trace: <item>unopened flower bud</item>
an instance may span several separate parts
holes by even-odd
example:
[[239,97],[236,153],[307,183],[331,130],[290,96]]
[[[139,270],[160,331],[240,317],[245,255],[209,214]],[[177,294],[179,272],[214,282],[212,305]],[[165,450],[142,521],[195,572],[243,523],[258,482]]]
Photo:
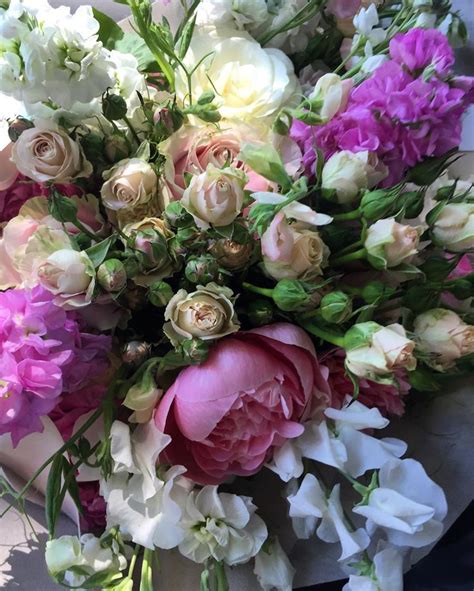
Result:
[[206,360],[208,355],[209,347],[209,343],[203,340],[198,338],[184,340],[181,344],[182,348],[185,357],[193,364],[199,364]]
[[34,124],[29,120],[22,117],[18,117],[9,123],[8,133],[9,137],[12,142],[16,142],[22,133],[26,130],[34,127]]
[[284,311],[294,311],[302,308],[308,303],[309,296],[304,286],[303,282],[297,280],[283,279],[277,283],[273,291],[273,299],[278,308]]
[[165,214],[166,218],[171,226],[177,228],[186,227],[192,224],[193,220],[191,215],[186,211],[182,204],[178,201],[173,201],[166,207]]
[[110,259],[103,262],[99,267],[97,271],[97,279],[100,285],[105,291],[113,293],[121,291],[125,287],[127,280],[127,274],[123,263],[118,259]]
[[359,209],[366,220],[375,221],[388,216],[395,212],[396,206],[396,201],[397,193],[392,190],[379,189],[366,192],[362,197]]
[[139,365],[149,357],[151,349],[150,345],[147,342],[143,341],[134,340],[129,342],[124,345],[122,352],[122,361],[127,364],[134,365]]
[[112,94],[106,93],[102,100],[102,111],[104,116],[110,121],[119,120],[123,119],[127,114],[127,104],[125,100],[121,95],[117,94]]
[[148,297],[149,301],[156,307],[165,307],[169,302],[173,296],[173,291],[170,285],[164,281],[158,281],[149,286]]
[[129,146],[125,137],[119,134],[113,134],[107,137],[105,141],[105,153],[107,158],[111,163],[115,163],[121,160],[127,159],[130,154]]
[[364,286],[361,294],[363,298],[367,304],[373,304],[378,301],[385,300],[392,296],[396,290],[390,287],[384,283],[380,281],[373,281]]
[[251,242],[244,244],[228,239],[220,239],[211,247],[210,251],[217,260],[220,266],[232,271],[238,271],[244,268],[249,262],[251,258],[254,246]]
[[215,258],[209,255],[203,255],[190,259],[187,263],[185,269],[185,277],[191,282],[195,284],[206,284],[216,280],[219,273],[219,266]]
[[269,324],[273,321],[274,313],[274,309],[270,301],[262,299],[258,299],[256,300],[252,300],[248,306],[247,310],[247,314],[252,325],[257,326],[261,326]]
[[334,291],[324,296],[321,301],[320,306],[321,315],[325,321],[338,324],[342,323],[348,319],[352,313],[352,300],[347,294],[341,291]]
[[164,135],[171,135],[175,129],[175,127],[172,112],[168,107],[160,107],[155,110],[153,118],[155,125],[155,130]]

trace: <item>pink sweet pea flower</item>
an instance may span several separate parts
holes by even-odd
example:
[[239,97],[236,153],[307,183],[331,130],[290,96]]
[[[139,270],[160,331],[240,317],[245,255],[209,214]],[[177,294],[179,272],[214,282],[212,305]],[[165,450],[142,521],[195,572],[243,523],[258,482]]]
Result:
[[281,323],[237,334],[221,340],[212,350],[206,362],[198,366],[189,367],[182,371],[157,408],[155,418],[158,428],[172,436],[172,442],[164,451],[165,460],[173,464],[182,464],[188,469],[187,476],[201,484],[217,484],[234,475],[247,476],[256,473],[271,456],[274,449],[283,445],[287,439],[297,437],[303,432],[302,421],[326,408],[330,401],[330,391],[325,376],[325,370],[319,366],[312,342],[303,330],[290,324]]

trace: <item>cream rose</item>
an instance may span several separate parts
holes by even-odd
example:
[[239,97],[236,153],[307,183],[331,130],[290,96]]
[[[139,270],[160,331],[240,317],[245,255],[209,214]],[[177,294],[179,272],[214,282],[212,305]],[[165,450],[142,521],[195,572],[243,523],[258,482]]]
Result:
[[40,282],[45,288],[56,296],[55,303],[66,309],[74,309],[88,305],[91,301],[95,283],[95,273],[93,265],[87,254],[82,252],[67,248],[54,251],[38,269],[38,277]]
[[377,268],[383,269],[396,267],[403,263],[409,263],[418,252],[420,237],[422,233],[422,229],[418,227],[414,227],[396,222],[394,218],[389,218],[380,220],[368,228],[366,240],[364,245],[367,251],[369,261]]
[[452,203],[443,207],[439,215],[434,222],[432,229],[433,236],[437,242],[452,252],[463,252],[469,250],[474,249],[474,203]]
[[[264,120],[271,123],[272,119],[277,115],[281,108],[294,101],[299,89],[299,84],[291,60],[280,50],[262,48],[258,42],[244,32],[232,31],[229,36],[220,39],[218,29],[207,30],[194,37],[186,61],[192,69],[209,51],[209,46],[214,50],[197,69],[193,76],[192,94],[197,98],[205,92],[213,92],[217,95],[215,101],[223,118],[239,121],[256,122]],[[182,101],[186,100],[189,91],[187,81],[180,68],[177,73],[176,87],[178,96]]]
[[317,111],[324,121],[329,121],[339,112],[344,110],[347,104],[350,92],[353,85],[353,80],[343,80],[336,74],[330,73],[324,75],[317,81],[316,85],[309,98],[314,107],[318,107]]
[[233,222],[242,210],[244,199],[244,189],[246,177],[243,172],[231,167],[220,169],[210,163],[204,173],[193,177],[181,200],[181,204],[193,217],[196,223],[200,228],[207,229],[211,226],[225,226]]
[[87,161],[80,145],[69,137],[67,133],[51,122],[44,124],[37,123],[36,127],[24,131],[14,145],[12,151],[12,159],[21,173],[34,180],[41,183],[51,182],[66,183],[80,177],[89,177],[93,171],[91,163]]
[[205,286],[198,286],[195,292],[189,293],[182,289],[175,294],[168,304],[165,311],[165,318],[168,322],[164,326],[164,331],[173,344],[186,339],[197,338],[204,340],[217,339],[239,330],[239,324],[232,300],[233,292],[228,288],[219,286],[214,283],[210,283]]
[[265,270],[273,279],[293,279],[319,276],[322,272],[322,268],[326,265],[329,254],[329,250],[316,231],[311,230],[304,224],[299,223],[289,224],[284,214],[280,212],[273,220],[269,227],[262,236],[261,245]]
[[114,210],[120,210],[135,207],[146,203],[156,194],[158,178],[153,168],[146,162],[139,158],[132,158],[120,162],[111,169],[105,172],[103,176],[106,182],[102,186],[101,193],[102,199],[107,208]]
[[[367,322],[356,325],[345,334],[346,366],[354,375],[365,378],[373,378],[389,374],[398,369],[414,370],[416,366],[416,360],[414,356],[415,342],[407,339],[404,327],[398,323],[383,327],[373,322]],[[365,336],[362,340],[361,335]]]
[[359,194],[361,190],[371,188],[383,180],[387,175],[387,168],[379,162],[375,154],[370,153],[366,151],[355,153],[346,150],[336,153],[327,161],[323,169],[322,178],[322,189],[335,190],[337,203],[348,204],[355,200]]
[[430,310],[418,316],[414,322],[414,330],[420,349],[433,356],[428,362],[434,367],[441,370],[448,369],[454,365],[456,360],[466,355],[474,353],[474,326],[466,324],[454,311],[439,308]]

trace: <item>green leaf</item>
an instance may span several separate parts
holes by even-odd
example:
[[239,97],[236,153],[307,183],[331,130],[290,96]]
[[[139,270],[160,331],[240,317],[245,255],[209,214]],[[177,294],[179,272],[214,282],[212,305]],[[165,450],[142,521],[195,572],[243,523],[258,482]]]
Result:
[[123,53],[130,53],[137,59],[139,71],[148,71],[152,65],[156,63],[154,56],[144,40],[144,39],[134,32],[125,32],[121,38],[115,43],[115,49]]
[[46,490],[45,506],[46,520],[49,533],[51,537],[54,537],[56,523],[61,508],[58,504],[62,485],[62,477],[65,458],[59,453],[54,459],[51,465],[50,472],[48,476]]
[[440,384],[436,379],[433,371],[427,368],[422,366],[418,366],[416,370],[408,372],[408,379],[413,388],[419,391],[424,392],[431,392],[436,391],[440,389]]
[[109,250],[112,245],[116,240],[116,236],[112,235],[95,245],[89,248],[85,251],[91,260],[95,268],[99,267],[106,258]]
[[185,57],[188,50],[189,49],[194,31],[196,20],[196,16],[187,22],[182,31],[181,35],[179,39],[179,46],[178,56],[181,60]]
[[115,21],[107,15],[93,7],[93,13],[94,17],[99,23],[99,30],[98,37],[106,49],[116,49],[116,42],[124,37],[125,33]]

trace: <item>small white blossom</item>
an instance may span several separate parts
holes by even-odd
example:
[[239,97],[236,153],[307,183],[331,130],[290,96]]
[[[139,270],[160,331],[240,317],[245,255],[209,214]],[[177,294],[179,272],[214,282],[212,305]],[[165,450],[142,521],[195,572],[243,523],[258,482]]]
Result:
[[202,563],[211,557],[218,561],[223,561],[230,565],[242,564],[247,562],[258,553],[266,539],[268,534],[266,526],[262,519],[255,514],[256,506],[252,503],[250,498],[226,493],[218,493],[217,486],[206,486],[198,492],[193,492],[188,496],[182,522],[185,532],[184,540],[179,544],[179,551],[186,557],[198,563]]
[[282,548],[277,538],[272,538],[267,541],[255,558],[255,565],[254,572],[263,591],[292,591],[293,587],[293,579],[296,572]]
[[343,591],[403,591],[403,563],[402,556],[393,548],[387,548],[377,553],[373,560],[372,572],[370,574],[358,575],[351,575],[347,584],[343,587]]

